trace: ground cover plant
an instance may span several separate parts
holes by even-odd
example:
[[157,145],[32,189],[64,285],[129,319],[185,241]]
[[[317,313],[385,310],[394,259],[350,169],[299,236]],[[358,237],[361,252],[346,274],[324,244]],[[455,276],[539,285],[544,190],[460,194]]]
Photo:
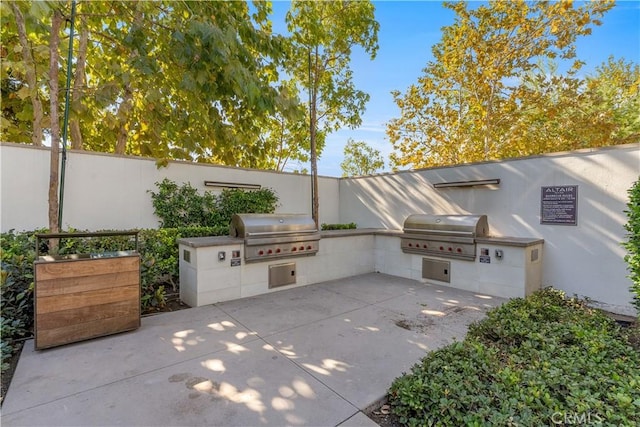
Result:
[[542,425],[569,424],[636,425],[640,417],[640,352],[632,348],[617,324],[603,313],[587,307],[583,301],[566,297],[561,291],[546,288],[525,299],[515,299],[490,312],[485,319],[472,325],[465,340],[430,353],[408,373],[396,379],[389,390],[388,399],[394,413],[401,423],[411,426],[454,425]]

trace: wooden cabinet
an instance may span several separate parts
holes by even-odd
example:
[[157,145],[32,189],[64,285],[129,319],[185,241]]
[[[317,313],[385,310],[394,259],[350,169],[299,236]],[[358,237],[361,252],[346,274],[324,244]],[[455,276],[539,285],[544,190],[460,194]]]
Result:
[[34,263],[35,283],[35,349],[41,349],[135,329],[140,326],[140,256],[133,250],[118,256],[108,257],[73,256],[68,258],[60,257],[42,257]]

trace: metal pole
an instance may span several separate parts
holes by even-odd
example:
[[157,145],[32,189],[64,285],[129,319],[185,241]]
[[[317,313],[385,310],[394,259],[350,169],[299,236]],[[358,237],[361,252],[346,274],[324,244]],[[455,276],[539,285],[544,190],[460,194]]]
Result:
[[[311,57],[311,49],[309,46],[308,51],[308,81],[309,85],[308,94],[309,114],[310,146],[310,162],[312,162],[313,155],[311,151],[312,149],[311,139],[313,130],[312,129],[313,126],[311,114],[312,98],[312,92],[311,94],[312,86]],[[315,198],[314,173],[314,169],[312,164],[310,163],[311,190],[311,212],[314,220],[317,224],[317,220],[315,216],[315,209],[314,202]]]
[[70,31],[68,52],[67,61],[66,89],[65,98],[65,106],[63,123],[62,148],[62,161],[60,179],[59,203],[58,222],[60,228],[62,225],[63,210],[65,175],[66,169],[68,129],[70,96],[70,88],[73,48],[74,28],[76,9],[76,0],[72,0],[72,5],[70,21]]

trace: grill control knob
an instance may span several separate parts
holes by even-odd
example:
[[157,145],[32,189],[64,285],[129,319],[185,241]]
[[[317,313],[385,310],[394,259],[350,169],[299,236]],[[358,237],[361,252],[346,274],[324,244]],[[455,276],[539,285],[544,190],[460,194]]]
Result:
[[408,247],[413,247],[413,244],[412,243],[408,243]]
[[267,252],[268,254],[272,254],[273,252],[270,248]]
[[462,253],[462,248],[459,247],[455,250],[459,253]]
[[261,251],[258,251],[258,255],[264,255],[264,251],[263,250],[259,250]]
[[309,244],[306,248],[307,250],[311,250],[312,248],[311,244],[310,246]]
[[453,251],[453,248],[452,247],[448,247],[448,251],[451,252]]
[[441,246],[438,248],[442,251],[445,249],[443,248],[445,247]]
[[294,247],[290,250],[293,252],[297,251],[297,247]]
[[304,246],[300,246],[299,249],[300,250],[304,250]]
[[424,249],[427,249],[428,247],[427,243],[426,245],[425,243],[423,246]]
[[278,247],[276,250],[276,253],[280,253],[281,251],[280,247],[279,249]]

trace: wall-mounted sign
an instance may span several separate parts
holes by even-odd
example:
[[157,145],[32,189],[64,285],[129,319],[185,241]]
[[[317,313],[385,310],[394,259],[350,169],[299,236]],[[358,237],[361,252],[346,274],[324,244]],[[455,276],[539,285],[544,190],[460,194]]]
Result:
[[242,262],[240,256],[240,250],[232,250],[232,256],[230,265],[233,267],[240,266],[242,265]]
[[479,261],[481,263],[491,263],[491,258],[489,254],[489,249],[487,248],[481,248],[480,252]]
[[577,215],[578,185],[571,186],[555,186],[541,187],[541,224],[554,225],[577,225]]

